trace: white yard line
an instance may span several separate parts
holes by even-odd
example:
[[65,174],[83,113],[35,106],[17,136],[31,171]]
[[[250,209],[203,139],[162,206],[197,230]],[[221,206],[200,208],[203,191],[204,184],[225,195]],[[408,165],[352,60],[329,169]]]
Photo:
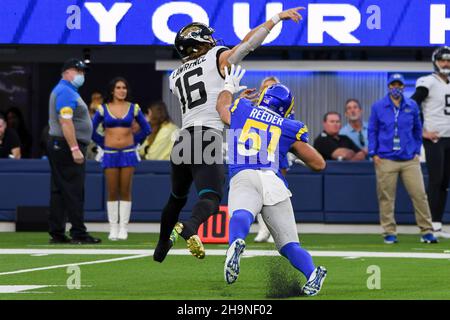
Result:
[[[127,249],[0,249],[0,255],[20,254],[33,255],[50,254],[73,255],[136,255],[149,256],[153,255],[154,250],[150,249],[146,250],[140,249],[131,250]],[[394,252],[378,252],[356,251],[309,251],[312,256],[325,257],[361,257],[384,258],[402,258],[435,259],[450,259],[450,253]],[[274,250],[246,250],[244,254],[246,256],[279,256],[278,252]],[[206,249],[206,255],[215,256],[225,256],[226,250],[224,249]],[[189,251],[186,249],[171,249],[168,255],[190,255]],[[117,261],[130,259],[131,257],[118,258]]]
[[43,267],[29,269],[25,269],[0,273],[0,276],[4,275],[8,275],[26,273],[30,272],[48,270],[61,268],[65,268],[71,266],[75,266],[89,265],[105,263],[120,261],[135,259],[141,258],[150,256],[148,255],[150,254],[140,254],[142,255],[137,255],[125,257],[111,259],[99,260],[84,262],[66,264],[62,265],[58,265]]
[[[0,249],[0,255],[25,254],[29,255],[44,254],[84,255],[132,255],[124,257],[66,264],[27,269],[5,272],[1,272],[0,276],[33,272],[62,268],[77,265],[77,266],[98,264],[136,259],[152,256],[154,250],[129,250],[93,249]],[[317,257],[341,257],[347,259],[367,257],[372,258],[406,258],[429,259],[446,259],[450,260],[450,253],[423,253],[401,252],[374,252],[352,251],[310,251],[311,255]],[[272,250],[247,250],[243,255],[247,257],[266,256],[279,256],[279,252]],[[226,250],[208,249],[206,255],[215,256],[225,256]],[[185,249],[172,249],[169,254],[172,255],[190,255],[189,251]]]

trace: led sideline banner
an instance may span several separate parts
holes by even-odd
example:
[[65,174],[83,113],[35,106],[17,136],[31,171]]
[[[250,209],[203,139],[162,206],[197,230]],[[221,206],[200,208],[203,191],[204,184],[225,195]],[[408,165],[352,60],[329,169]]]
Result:
[[266,40],[265,45],[272,46],[389,46],[418,47],[435,46],[450,43],[450,2],[445,0],[314,0],[307,1],[295,0],[200,0],[184,1],[138,0],[0,0],[0,44],[36,44],[55,45],[59,44],[82,45],[172,45],[177,30],[193,20],[210,24],[216,31],[215,37],[221,39],[228,45],[236,45],[251,28],[263,22],[284,9],[300,6],[307,8],[301,12],[305,19],[298,25],[291,21],[279,23]]

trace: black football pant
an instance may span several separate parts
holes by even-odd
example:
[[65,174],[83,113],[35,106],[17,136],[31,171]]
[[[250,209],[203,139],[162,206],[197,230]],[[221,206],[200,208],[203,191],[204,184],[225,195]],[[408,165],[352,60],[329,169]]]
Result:
[[[85,163],[81,164],[76,164],[73,159],[71,150],[64,138],[50,137],[47,145],[48,151],[48,157],[51,169],[51,190],[50,201],[49,224],[49,234],[54,238],[60,238],[64,236],[67,219],[72,225],[70,233],[72,238],[82,238],[87,235],[84,220],[84,195],[85,173]],[[86,156],[86,145],[78,141],[81,152]]]
[[438,142],[434,144],[431,140],[424,139],[424,145],[426,156],[426,160],[429,177],[427,193],[433,222],[442,222],[448,192],[450,177],[450,138],[440,138]]
[[[171,158],[171,172],[172,192],[167,203],[162,212],[160,232],[160,241],[168,241],[172,230],[179,218],[179,214],[187,202],[187,199],[191,185],[194,183],[199,199],[193,207],[191,216],[187,221],[183,221],[183,229],[181,236],[186,239],[197,233],[199,226],[206,221],[212,214],[217,214],[219,210],[219,206],[223,193],[223,185],[225,181],[224,167],[221,154],[222,150],[222,138],[221,133],[217,134],[218,139],[210,142],[203,140],[205,131],[193,133],[192,128],[189,128],[190,135],[184,137],[180,137],[175,143]],[[209,146],[212,150],[216,142],[216,149],[220,154],[215,163],[206,163],[202,160],[197,164],[194,158],[194,140],[202,141],[200,151],[202,152]],[[174,158],[177,151],[182,149],[184,153],[189,149],[192,153],[192,157],[188,157],[188,161],[181,163]]]

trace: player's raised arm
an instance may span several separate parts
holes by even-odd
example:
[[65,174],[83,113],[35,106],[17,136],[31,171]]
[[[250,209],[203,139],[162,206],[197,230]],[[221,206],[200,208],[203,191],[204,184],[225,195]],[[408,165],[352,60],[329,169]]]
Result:
[[217,100],[216,109],[219,114],[222,121],[226,124],[230,124],[231,117],[231,113],[229,108],[232,103],[234,94],[248,87],[244,86],[240,86],[240,81],[245,74],[246,70],[241,68],[239,64],[236,68],[234,64],[230,66],[232,67],[229,73],[227,68],[229,67],[225,66],[225,83],[222,91],[221,91]]
[[219,61],[222,72],[224,67],[233,64],[237,64],[243,60],[249,53],[260,46],[276,24],[283,20],[291,20],[297,23],[302,20],[302,16],[297,12],[306,8],[302,7],[297,7],[295,8],[289,9],[277,14],[269,20],[250,31],[239,44],[232,49],[224,52],[219,56]]

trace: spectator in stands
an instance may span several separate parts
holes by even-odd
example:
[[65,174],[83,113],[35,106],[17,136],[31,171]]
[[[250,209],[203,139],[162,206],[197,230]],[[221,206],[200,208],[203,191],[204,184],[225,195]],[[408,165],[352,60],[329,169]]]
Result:
[[[135,103],[129,102],[130,88],[127,80],[118,76],[110,81],[106,103],[98,107],[93,120],[93,133],[92,138],[104,151],[102,162],[107,184],[108,195],[107,206],[108,219],[110,224],[110,229],[109,240],[126,240],[128,236],[127,228],[130,218],[132,205],[131,198],[132,181],[135,168],[139,161],[138,151],[136,145],[143,142],[150,132],[150,127],[140,109],[139,105]],[[137,134],[133,134],[132,128],[132,124],[135,119],[139,122],[140,130]],[[97,131],[100,124],[104,127],[104,135],[100,135]]]
[[19,137],[14,129],[8,128],[7,121],[5,115],[0,112],[0,158],[8,158],[19,159],[21,158],[20,141]]
[[94,91],[91,95],[91,100],[89,106],[89,111],[91,118],[93,118],[98,107],[104,103],[104,98],[102,94],[98,91]]
[[368,123],[362,120],[363,110],[358,99],[351,98],[346,101],[345,106],[345,115],[349,123],[340,130],[340,135],[344,135],[350,138],[364,153],[367,158],[368,152],[368,135],[367,131],[368,127]]
[[31,136],[27,129],[22,113],[19,108],[15,107],[11,107],[11,108],[7,110],[6,115],[7,122],[8,124],[8,128],[15,130],[19,137],[21,145],[20,147],[21,151],[21,158],[31,158],[31,153],[32,141]]
[[432,232],[433,230],[427,196],[425,189],[419,158],[422,141],[422,128],[419,109],[417,104],[414,100],[404,97],[403,92],[405,80],[401,74],[393,74],[388,81],[389,93],[372,106],[368,129],[369,145],[369,155],[373,157],[377,181],[377,191],[380,213],[380,219],[381,225],[384,230],[384,243],[392,244],[397,242],[396,222],[394,218],[394,209],[397,181],[399,173],[414,206],[416,221],[422,233],[421,241],[427,243],[438,243]]
[[[89,111],[91,118],[93,118],[98,107],[104,103],[104,99],[102,94],[98,91],[94,91],[91,95],[91,101],[89,105]],[[98,160],[101,158],[103,151],[94,141],[91,141],[87,148],[87,151],[86,158],[92,160],[97,159],[97,155],[100,153]],[[99,134],[103,134],[103,127],[100,127],[96,129]]]
[[169,160],[174,141],[175,141],[172,137],[174,133],[179,129],[172,121],[168,113],[166,104],[164,102],[160,101],[151,104],[147,109],[145,115],[152,129],[151,134],[146,139],[139,149],[139,153],[142,158],[146,160]]
[[341,128],[341,117],[339,113],[333,111],[325,114],[323,120],[324,131],[314,140],[314,146],[324,158],[326,160],[336,160],[340,161],[344,160],[351,161],[360,161],[365,159],[365,153],[348,137],[344,135],[340,135],[339,132]]

